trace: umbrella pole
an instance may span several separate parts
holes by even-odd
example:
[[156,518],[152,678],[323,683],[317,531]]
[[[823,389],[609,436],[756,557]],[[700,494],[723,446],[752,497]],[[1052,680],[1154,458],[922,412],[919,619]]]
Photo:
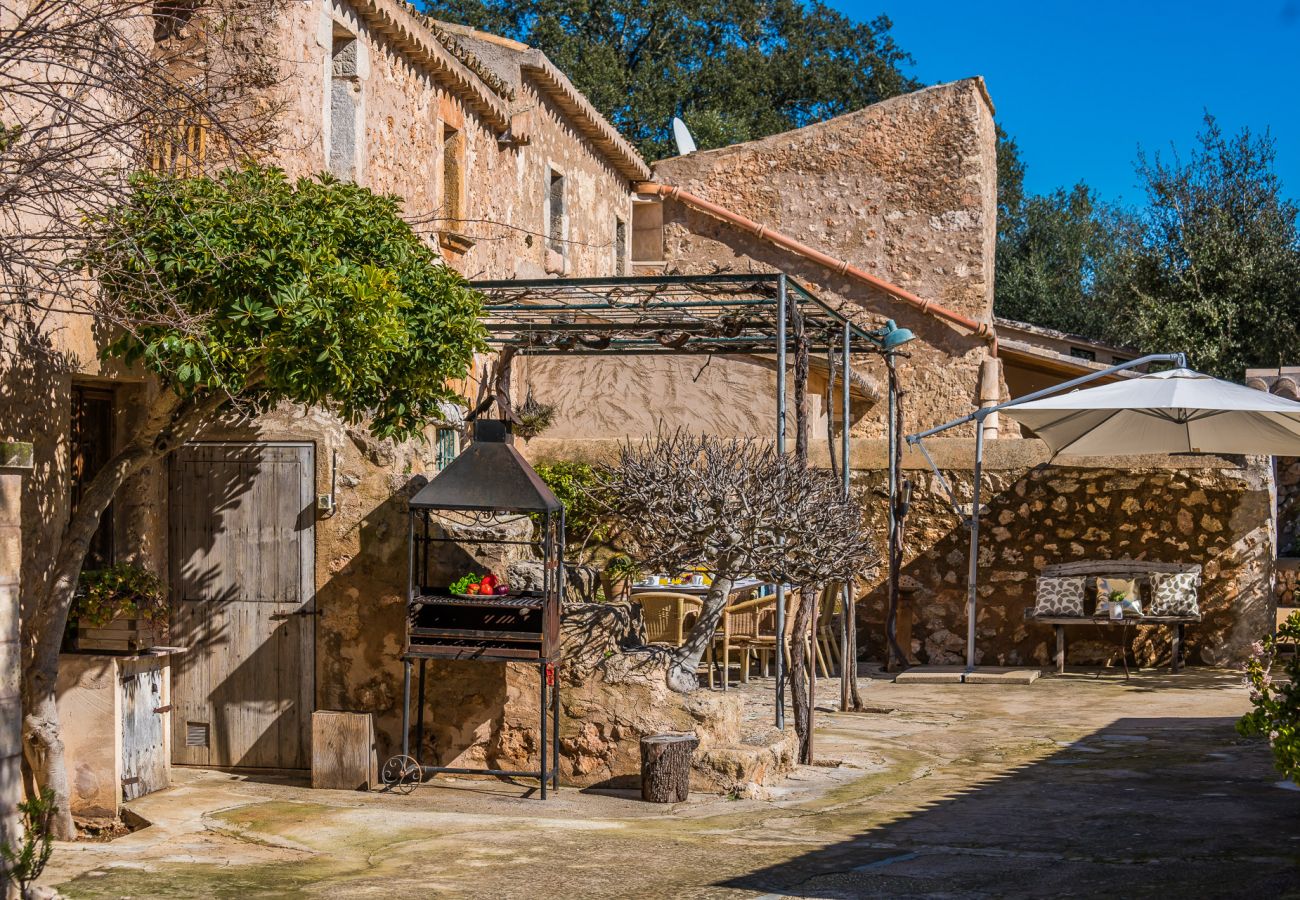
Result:
[[984,445],[983,416],[975,417],[976,434],[975,441],[975,458],[973,474],[972,506],[969,520],[970,534],[967,610],[968,623],[967,628],[967,669],[975,668],[976,615],[978,572],[982,466]]

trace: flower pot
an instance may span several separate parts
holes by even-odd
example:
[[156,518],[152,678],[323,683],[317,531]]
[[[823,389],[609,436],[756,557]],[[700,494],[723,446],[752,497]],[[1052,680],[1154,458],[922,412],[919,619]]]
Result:
[[614,602],[627,600],[630,592],[630,580],[626,575],[612,576],[602,571],[600,578],[603,592],[607,602]]

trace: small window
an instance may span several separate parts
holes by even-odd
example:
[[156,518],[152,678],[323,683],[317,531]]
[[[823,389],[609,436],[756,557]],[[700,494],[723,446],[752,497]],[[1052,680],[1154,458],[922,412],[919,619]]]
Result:
[[[72,404],[69,443],[70,452],[71,500],[74,510],[80,503],[84,490],[112,456],[114,432],[114,395],[112,390],[88,386],[74,386],[72,390]],[[113,513],[111,504],[102,515],[85,560],[84,567],[88,570],[100,569],[114,562],[113,532]]]
[[661,263],[664,259],[664,228],[662,203],[657,202],[637,202],[633,204],[631,254],[633,264],[644,263]]
[[208,155],[210,137],[208,121],[193,105],[184,101],[185,87],[178,84],[176,96],[151,110],[142,126],[137,156],[143,168],[152,173],[184,177],[199,174]]
[[358,62],[359,44],[354,34],[336,32],[333,39],[330,76],[330,126],[329,171],[339,179],[351,181],[357,178],[358,162],[357,132],[361,85],[358,75]]
[[435,469],[439,472],[443,470],[455,459],[459,452],[459,437],[456,429],[446,428],[438,428],[436,435]]
[[622,276],[627,274],[627,230],[625,220],[616,217],[614,241],[614,251],[615,275]]
[[462,131],[444,124],[443,135],[442,176],[443,180],[443,215],[448,221],[448,228],[453,231],[459,231],[458,225],[464,220],[464,136]]
[[564,218],[565,214],[565,177],[560,173],[552,170],[550,174],[549,187],[548,220],[548,240],[550,249],[561,255],[565,254]]
[[1096,355],[1094,351],[1084,348],[1070,347],[1070,357],[1088,361],[1096,361]]

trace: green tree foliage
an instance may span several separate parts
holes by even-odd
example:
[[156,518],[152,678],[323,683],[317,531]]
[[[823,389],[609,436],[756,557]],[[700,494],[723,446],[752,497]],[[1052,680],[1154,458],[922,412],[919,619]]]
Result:
[[587,550],[599,550],[615,540],[617,532],[612,518],[608,512],[608,493],[595,468],[584,462],[560,461],[549,464],[540,464],[535,468],[539,476],[565,506],[565,535],[567,552],[575,559],[585,562]]
[[[1293,364],[1300,356],[1300,228],[1296,204],[1286,198],[1274,168],[1274,141],[1246,130],[1228,137],[1209,116],[1190,156],[1140,156],[1136,167],[1148,204],[1139,213],[1101,202],[1082,182],[1071,190],[1026,197],[1017,188],[1000,186],[995,309],[999,315],[1073,332],[1148,352],[1185,351],[1192,366],[1224,378],[1241,380],[1247,367]],[[1024,173],[1013,140],[999,144],[999,169],[1019,183]]]
[[900,70],[911,61],[889,34],[892,24],[885,16],[858,23],[820,2],[802,3],[797,0],[621,0],[450,0],[422,5],[434,16],[514,38],[541,49],[650,161],[676,154],[669,127],[673,115],[686,120],[701,150],[754,139],[842,114],[920,86]]
[[1193,367],[1226,378],[1241,379],[1247,367],[1295,364],[1300,357],[1297,321],[1300,317],[1300,235],[1297,205],[1285,197],[1274,168],[1275,148],[1272,137],[1253,135],[1248,129],[1227,137],[1212,117],[1207,116],[1196,147],[1186,159],[1174,152],[1169,158],[1141,156],[1137,168],[1149,200],[1143,244],[1131,277],[1132,301],[1118,309],[1117,323],[1144,349],[1185,350]]
[[997,212],[998,216],[997,231],[999,247],[1004,235],[1014,230],[1023,220],[1025,166],[1015,139],[1004,130],[1001,125],[996,125]]
[[18,885],[18,896],[25,898],[31,896],[33,886],[40,877],[52,854],[54,836],[51,829],[52,821],[57,810],[54,792],[47,788],[42,788],[38,795],[16,805],[22,817],[22,840],[16,849],[6,842],[0,844],[0,890],[12,881]]
[[[350,422],[368,421],[378,437],[409,437],[440,417],[439,403],[457,399],[447,382],[466,376],[475,350],[484,349],[480,298],[399,216],[399,199],[325,177],[292,181],[276,168],[252,167],[208,177],[178,179],[136,175],[130,200],[101,217],[86,260],[110,302],[127,309],[138,324],[107,346],[105,354],[143,365],[183,397],[200,391],[250,399],[263,407],[282,400],[330,408]],[[181,312],[156,323],[152,314],[163,304]]]
[[999,222],[995,304],[998,315],[1068,332],[1127,344],[1114,328],[1113,308],[1124,291],[1140,229],[1133,217],[1118,207],[1101,202],[1087,185],[1079,183],[1073,189],[1022,198],[1014,214]]

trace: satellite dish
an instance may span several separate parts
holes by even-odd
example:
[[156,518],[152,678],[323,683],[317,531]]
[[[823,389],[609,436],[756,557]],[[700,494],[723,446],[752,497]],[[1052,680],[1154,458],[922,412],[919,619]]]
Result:
[[679,155],[687,155],[697,150],[696,144],[687,127],[683,121],[677,117],[672,118],[672,125],[673,135]]

